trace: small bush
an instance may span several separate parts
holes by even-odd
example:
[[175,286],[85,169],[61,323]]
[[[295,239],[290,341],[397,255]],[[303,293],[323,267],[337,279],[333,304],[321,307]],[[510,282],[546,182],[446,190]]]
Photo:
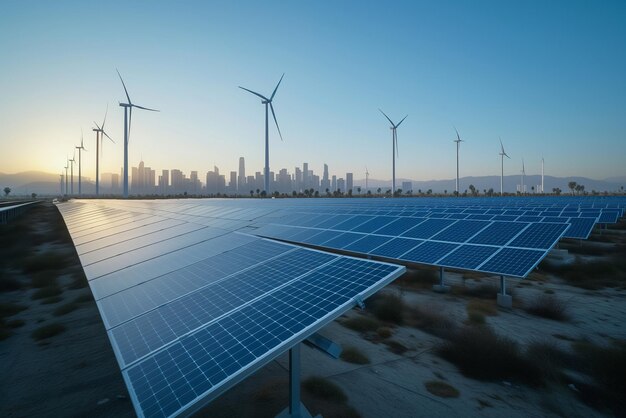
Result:
[[0,341],[4,340],[11,336],[12,334],[12,333],[9,329],[2,327],[0,327]]
[[441,381],[429,381],[424,383],[427,390],[432,394],[439,397],[446,398],[455,398],[459,397],[460,393],[456,388],[445,382]]
[[550,272],[562,278],[571,285],[589,290],[596,290],[608,287],[618,287],[626,285],[626,257],[621,253],[612,255],[608,260],[603,260],[591,262],[584,262],[579,259],[573,263],[561,265],[553,264],[546,260],[539,265],[540,269]]
[[406,352],[408,348],[399,342],[394,340],[385,340],[384,343],[392,353],[396,354],[401,355]]
[[367,309],[373,313],[379,320],[398,324],[402,324],[404,319],[405,304],[399,296],[389,293],[378,293],[369,299],[367,305]]
[[375,331],[380,328],[381,324],[378,320],[363,315],[359,315],[354,317],[341,321],[341,324],[348,328],[358,332],[366,332]]
[[25,321],[21,319],[15,319],[13,320],[7,321],[6,326],[9,328],[14,328],[12,329],[19,328],[25,325]]
[[388,338],[392,336],[392,332],[391,328],[387,327],[381,327],[376,330],[376,331],[379,337],[383,339],[384,339]]
[[46,298],[41,300],[40,304],[42,305],[53,304],[60,302],[64,299],[63,298],[59,296],[51,296],[53,297]]
[[370,362],[369,358],[363,353],[355,347],[351,346],[346,346],[348,347],[343,348],[340,358],[345,361],[350,363],[357,364],[369,364]]
[[321,377],[316,377],[314,376],[304,380],[302,385],[305,390],[312,395],[325,400],[338,403],[343,403],[347,402],[347,397],[341,388],[332,382]]
[[69,302],[59,306],[53,311],[53,315],[56,316],[60,316],[65,315],[77,309],[78,309],[79,305],[73,302]]
[[48,286],[37,290],[31,295],[31,299],[35,300],[39,299],[50,298],[56,296],[58,296],[62,294],[62,289],[57,286]]
[[69,289],[81,289],[87,287],[88,283],[88,282],[84,273],[82,269],[79,270],[81,271],[74,272],[72,275],[72,282],[66,287]]
[[64,325],[57,323],[53,323],[46,325],[42,326],[34,330],[31,335],[34,340],[40,340],[50,338],[63,332],[67,329]]
[[454,333],[449,340],[441,344],[437,350],[440,356],[456,365],[465,376],[481,380],[498,380],[502,379],[517,380],[527,383],[536,385],[541,383],[541,374],[522,354],[518,346],[513,340],[500,336],[488,327],[480,327],[466,326]]
[[406,273],[395,281],[397,285],[402,287],[423,289],[424,288],[430,288],[433,284],[437,283],[439,279],[438,274],[435,270],[425,268],[421,269],[407,269]]
[[572,355],[563,351],[555,343],[547,341],[536,341],[529,344],[526,349],[525,354],[526,358],[532,363],[534,368],[541,371],[543,381],[561,382],[563,375],[561,371],[563,367],[572,367],[575,362]]
[[407,320],[408,324],[423,331],[441,338],[447,338],[456,331],[457,326],[453,319],[441,312],[446,311],[435,306],[423,308],[413,307],[407,309]]
[[31,274],[31,286],[34,288],[57,287],[57,278],[58,274],[54,271],[47,270],[43,271],[39,271]]
[[585,372],[589,373],[601,387],[617,395],[623,395],[626,391],[626,341],[620,341],[608,346],[600,346],[587,342],[582,342],[574,343],[574,348],[579,364]]
[[498,312],[497,306],[494,300],[484,300],[474,299],[469,301],[466,307],[468,314],[471,312],[476,312],[488,316],[494,316],[498,315],[499,311]]
[[93,300],[93,296],[90,294],[83,294],[78,296],[74,299],[75,304],[76,303],[85,303],[92,302]]
[[486,320],[484,315],[482,313],[475,311],[468,311],[468,322],[474,324],[481,325],[485,324]]
[[486,299],[495,299],[496,296],[500,289],[498,285],[491,283],[484,283],[477,286],[468,286],[461,288],[461,293],[466,296],[477,298]]
[[553,295],[543,294],[536,298],[525,310],[529,313],[536,316],[559,321],[565,321],[569,319],[567,304]]
[[27,309],[27,307],[26,306],[13,303],[9,302],[4,302],[6,303],[0,303],[0,319],[6,317],[12,316],[22,311]]
[[60,270],[67,266],[68,260],[68,253],[55,251],[49,251],[47,252],[26,257],[19,262],[20,267],[25,274],[49,270]]
[[7,275],[2,275],[4,274],[0,273],[0,292],[8,292],[18,290],[22,287],[20,282],[16,279]]

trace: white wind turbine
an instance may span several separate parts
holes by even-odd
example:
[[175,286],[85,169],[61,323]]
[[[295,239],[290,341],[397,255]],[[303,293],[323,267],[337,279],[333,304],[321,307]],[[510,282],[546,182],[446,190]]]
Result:
[[499,138],[500,140],[501,147],[501,151],[499,154],[501,157],[501,177],[500,188],[501,196],[503,196],[503,164],[504,158],[505,156],[510,159],[510,156],[507,155],[505,151],[502,143],[501,138]]
[[368,170],[366,165],[365,169],[366,168],[365,174],[366,178],[366,182],[365,193],[367,193],[368,189],[368,181],[370,172],[369,174]]
[[525,178],[525,171],[524,160],[522,157],[522,161],[521,180],[521,194],[525,194],[524,182]]
[[92,131],[96,132],[96,195],[99,195],[99,161],[100,157],[99,152],[102,146],[104,135],[113,143],[115,143],[111,137],[104,131],[104,128],[108,111],[108,104],[105,113],[104,119],[101,126],[100,126],[94,121],[96,128],[92,128]]
[[262,104],[265,105],[265,156],[264,179],[264,189],[268,197],[270,193],[269,178],[270,174],[269,163],[269,143],[268,110],[268,106],[271,111],[281,140],[283,140],[282,136],[275,114],[272,102],[279,86],[284,76],[284,72],[269,99],[262,95],[249,89],[240,86],[238,87],[261,98],[262,100]]
[[71,163],[70,168],[71,172],[70,187],[70,194],[73,195],[73,167],[76,161],[75,160],[75,152],[74,150],[73,158],[68,160]]
[[81,185],[81,171],[82,167],[81,158],[81,151],[86,151],[83,144],[83,133],[81,128],[81,142],[80,146],[78,146],[74,147],[78,150],[79,158],[78,163],[79,169],[78,188],[78,192],[80,196],[82,192]]
[[456,194],[458,197],[459,193],[459,151],[460,143],[465,141],[461,140],[461,139],[457,129],[455,128],[457,139],[452,141],[456,143]]
[[379,110],[385,117],[391,125],[390,129],[392,130],[392,197],[395,196],[396,191],[395,170],[395,159],[398,154],[397,135],[397,129],[406,118],[408,115],[405,116],[401,121],[396,124],[394,124],[388,116],[380,109]]
[[132,108],[135,107],[144,110],[158,112],[158,110],[148,108],[134,104],[132,102],[130,98],[124,82],[118,70],[116,70],[124,88],[128,103],[119,103],[119,106],[124,107],[124,180],[124,197],[128,198],[128,148],[131,124],[132,122]]
[[66,155],[66,165],[64,166],[65,172],[65,193],[63,194],[67,195],[68,193],[68,175],[69,161],[69,157],[68,159]]

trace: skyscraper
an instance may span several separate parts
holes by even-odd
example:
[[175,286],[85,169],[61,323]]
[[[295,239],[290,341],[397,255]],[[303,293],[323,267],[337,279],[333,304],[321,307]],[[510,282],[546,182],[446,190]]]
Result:
[[240,157],[239,160],[239,175],[238,180],[237,191],[241,194],[247,192],[243,189],[245,189],[246,183],[245,166],[245,162],[244,157]]
[[353,173],[346,173],[346,190],[344,191],[348,192],[353,189]]
[[330,179],[329,181],[328,165],[324,164],[323,178],[322,178],[320,186],[320,190],[325,193],[327,188],[329,191],[331,188]]
[[333,192],[337,190],[337,179],[336,175],[333,175],[332,178],[331,188],[331,192]]

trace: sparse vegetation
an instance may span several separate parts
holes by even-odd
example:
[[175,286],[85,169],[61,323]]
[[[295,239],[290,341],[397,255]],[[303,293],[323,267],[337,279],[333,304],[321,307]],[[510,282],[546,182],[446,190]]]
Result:
[[12,316],[22,311],[27,309],[27,307],[26,306],[10,302],[6,302],[4,303],[0,303],[0,318],[4,318],[7,317]]
[[515,380],[534,385],[541,384],[541,373],[525,357],[517,344],[512,340],[497,334],[488,327],[465,326],[453,334],[437,348],[438,353],[445,359],[456,365],[464,375],[480,380],[495,380],[500,379]]
[[595,290],[607,287],[615,287],[626,286],[626,257],[622,254],[616,254],[607,259],[590,262],[584,262],[579,259],[572,264],[556,265],[544,260],[540,265],[540,268],[564,279],[571,285],[590,290]]
[[45,305],[50,304],[54,304],[62,301],[64,299],[60,296],[51,296],[53,297],[46,298],[41,300],[40,304]]
[[533,315],[549,319],[560,321],[565,321],[569,319],[569,315],[566,302],[553,295],[543,294],[534,299],[533,300],[530,305],[525,308],[527,312]]
[[496,316],[499,312],[495,300],[490,300],[472,299],[467,304],[466,308],[468,315],[473,312],[482,314],[488,316]]
[[392,332],[391,328],[387,327],[381,327],[376,330],[376,331],[379,337],[383,339],[385,339],[391,337],[393,333]]
[[334,383],[325,378],[313,376],[303,381],[302,386],[310,394],[322,399],[338,403],[343,403],[347,402],[347,397],[341,388]]
[[417,307],[410,307],[407,311],[407,323],[412,326],[430,334],[443,338],[447,338],[456,331],[457,326],[453,319],[449,316],[440,312],[444,312],[444,310],[433,307],[427,307],[424,309]]
[[67,266],[68,260],[68,252],[50,251],[33,255],[22,259],[17,263],[25,274],[50,270],[60,270]]
[[344,326],[358,332],[371,332],[375,331],[381,327],[381,323],[377,319],[373,318],[363,315],[358,315],[340,322]]
[[58,273],[54,271],[48,270],[40,271],[31,274],[31,286],[34,288],[42,288],[46,287],[57,286],[57,279]]
[[79,305],[73,302],[69,302],[59,306],[53,311],[53,315],[56,316],[60,316],[65,315],[79,308]]
[[352,346],[348,346],[343,348],[340,358],[345,361],[350,363],[357,364],[369,364],[370,362],[369,358],[357,348]]
[[438,275],[436,270],[424,267],[426,268],[414,269],[408,269],[406,273],[395,281],[395,284],[401,287],[422,289],[429,288],[439,280]]
[[32,294],[31,297],[33,300],[49,298],[61,295],[62,293],[62,289],[57,286],[48,286],[39,289]]
[[74,303],[85,303],[92,302],[93,300],[93,296],[90,294],[83,294],[78,296],[74,299]]
[[486,320],[485,315],[479,312],[475,311],[468,311],[468,323],[479,325],[485,324]]
[[392,353],[400,355],[404,353],[408,350],[408,348],[399,342],[394,340],[385,340],[384,343]]
[[451,385],[445,382],[441,381],[429,381],[424,383],[427,390],[432,394],[439,397],[446,398],[455,398],[459,397],[460,393],[458,390]]
[[63,332],[67,329],[64,325],[57,323],[52,323],[47,325],[42,326],[34,330],[31,335],[33,339],[37,341],[50,338]]
[[379,320],[396,324],[402,324],[404,321],[404,313],[406,307],[403,300],[397,295],[387,292],[382,292],[370,297],[366,306],[368,310],[374,314]]
[[18,290],[22,287],[20,282],[16,278],[12,277],[7,274],[2,270],[0,270],[0,292],[8,292]]

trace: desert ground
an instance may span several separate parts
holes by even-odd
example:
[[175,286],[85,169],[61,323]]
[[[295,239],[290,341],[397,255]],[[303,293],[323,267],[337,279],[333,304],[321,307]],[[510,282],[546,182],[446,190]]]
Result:
[[[355,308],[322,330],[321,334],[343,347],[342,357],[336,360],[316,349],[302,344],[303,400],[310,412],[328,417],[452,417],[456,416],[517,417],[583,417],[626,416],[626,233],[625,221],[594,232],[590,240],[563,242],[558,246],[576,257],[571,265],[560,266],[545,260],[526,280],[506,280],[513,295],[513,309],[498,308],[495,301],[500,278],[473,273],[446,272],[446,283],[452,287],[448,294],[433,293],[430,286],[438,280],[437,271],[412,265],[407,274],[367,301],[365,311]],[[134,411],[106,333],[62,219],[53,204],[44,202],[8,225],[0,225],[0,370],[4,371],[0,384],[0,417],[82,416],[101,417],[134,416]],[[241,416],[273,417],[286,407],[288,400],[288,361],[286,353],[199,411],[198,416],[225,417]]]

